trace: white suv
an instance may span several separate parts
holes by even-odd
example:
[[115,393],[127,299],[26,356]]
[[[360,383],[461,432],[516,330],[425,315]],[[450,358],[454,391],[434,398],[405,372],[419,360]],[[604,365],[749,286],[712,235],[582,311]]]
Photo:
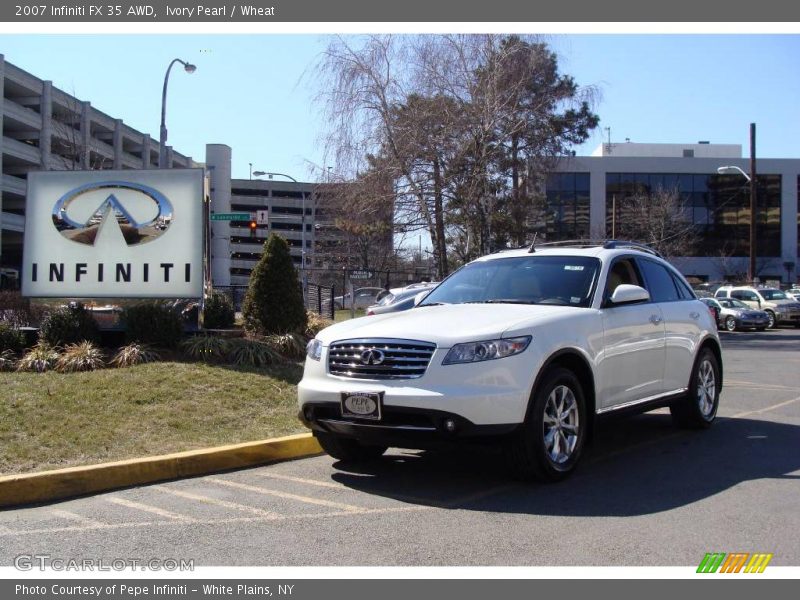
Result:
[[599,246],[543,247],[502,252],[480,258],[456,271],[409,311],[346,321],[323,330],[308,345],[304,376],[298,387],[300,416],[329,455],[342,460],[364,460],[378,457],[390,446],[424,449],[443,441],[481,440],[502,443],[510,466],[520,477],[559,481],[573,471],[599,416],[642,411],[668,405],[678,425],[700,428],[710,427],[716,415],[722,383],[722,360],[717,328],[708,310],[677,271],[647,247],[612,241]]
[[742,301],[753,309],[765,311],[769,318],[768,328],[773,328],[780,324],[792,323],[796,327],[800,327],[800,304],[793,297],[778,289],[772,288],[759,288],[747,286],[721,286],[715,293],[715,298],[731,298]]

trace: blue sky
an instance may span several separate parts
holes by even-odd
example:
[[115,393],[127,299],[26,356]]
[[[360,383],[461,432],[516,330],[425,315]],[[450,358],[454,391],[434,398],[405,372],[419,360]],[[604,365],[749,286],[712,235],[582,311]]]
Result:
[[[9,61],[83,99],[90,100],[96,108],[158,138],[161,87],[166,66],[176,56],[197,64],[197,70],[192,76],[174,68],[170,80],[167,120],[170,144],[180,151],[202,161],[206,143],[226,143],[233,148],[233,176],[247,178],[250,161],[254,169],[287,173],[299,179],[309,178],[309,162],[323,166],[318,134],[325,123],[313,102],[315,80],[306,73],[325,47],[326,37],[315,35],[72,35],[2,35],[0,50]],[[602,127],[611,127],[612,141],[683,143],[704,140],[721,143],[740,143],[747,155],[749,122],[758,124],[758,155],[762,157],[800,158],[800,36],[796,35],[550,35],[545,38],[559,55],[562,71],[573,75],[579,84],[595,86],[600,95],[596,108],[602,124],[589,141],[576,151],[587,155],[606,137]]]

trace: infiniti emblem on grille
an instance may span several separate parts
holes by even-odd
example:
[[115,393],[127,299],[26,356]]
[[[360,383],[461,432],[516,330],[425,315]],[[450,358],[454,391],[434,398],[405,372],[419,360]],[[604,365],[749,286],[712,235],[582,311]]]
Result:
[[383,363],[385,357],[383,352],[380,350],[374,349],[370,349],[362,352],[360,356],[361,362],[366,365],[379,365]]

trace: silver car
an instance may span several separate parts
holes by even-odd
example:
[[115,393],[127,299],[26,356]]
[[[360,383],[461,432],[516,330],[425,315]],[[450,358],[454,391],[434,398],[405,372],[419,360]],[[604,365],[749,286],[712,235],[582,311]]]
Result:
[[770,319],[768,314],[764,311],[753,309],[745,303],[735,299],[725,298],[716,298],[716,302],[720,305],[719,320],[721,326],[728,331],[750,328],[762,331],[766,329],[769,325]]
[[432,289],[438,285],[438,283],[428,283],[424,284],[414,284],[404,288],[393,290],[378,303],[367,308],[366,312],[366,316],[386,313],[403,311],[414,307],[414,300],[419,293]]

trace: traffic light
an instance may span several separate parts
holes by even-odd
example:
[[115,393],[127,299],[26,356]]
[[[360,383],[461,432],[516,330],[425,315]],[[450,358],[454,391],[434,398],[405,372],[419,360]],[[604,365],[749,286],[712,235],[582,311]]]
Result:
[[256,235],[257,223],[255,220],[251,220],[249,223],[250,236],[255,239]]

